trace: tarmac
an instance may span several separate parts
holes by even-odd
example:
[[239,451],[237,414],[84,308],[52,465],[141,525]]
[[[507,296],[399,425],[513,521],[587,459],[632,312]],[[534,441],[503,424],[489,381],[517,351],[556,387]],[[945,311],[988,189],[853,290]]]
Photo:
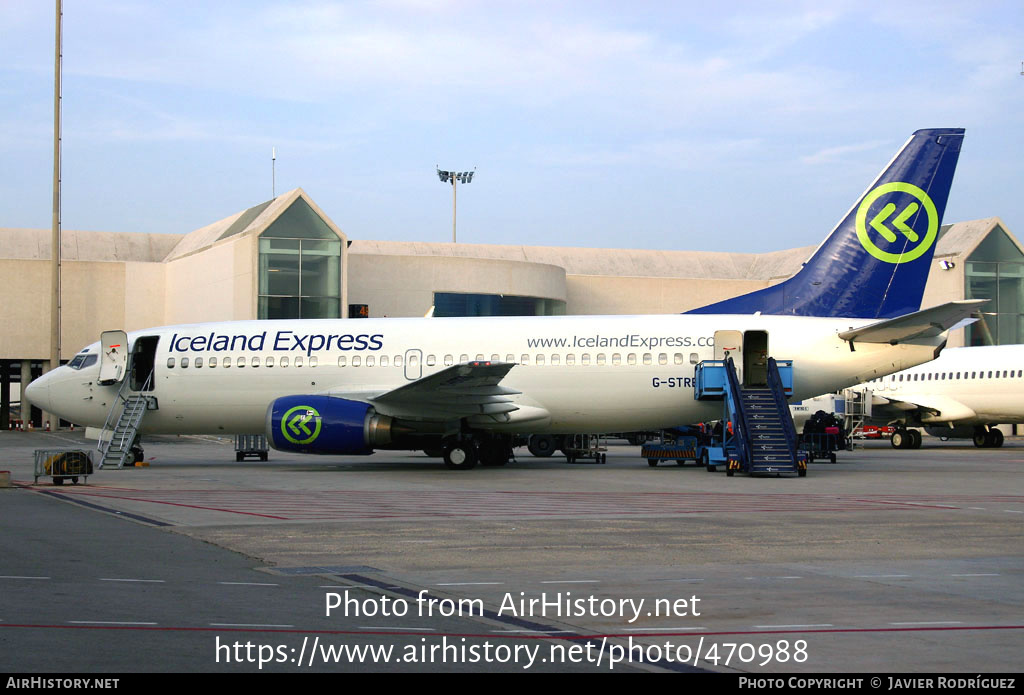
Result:
[[0,670],[5,672],[450,671],[719,671],[769,675],[778,673],[1015,672],[1024,646],[1024,439],[1008,438],[1002,449],[976,449],[969,443],[926,439],[922,450],[892,450],[886,442],[868,442],[828,463],[811,463],[807,477],[753,478],[666,464],[651,469],[635,447],[612,439],[605,465],[567,465],[563,458],[537,459],[521,448],[508,466],[455,472],[417,452],[380,452],[368,457],[318,457],[270,452],[269,462],[236,462],[230,439],[156,436],[145,440],[145,468],[96,471],[80,484],[56,486],[46,475],[34,484],[33,450],[92,447],[79,432],[37,433],[0,432],[0,470],[10,470],[14,487],[0,493]]

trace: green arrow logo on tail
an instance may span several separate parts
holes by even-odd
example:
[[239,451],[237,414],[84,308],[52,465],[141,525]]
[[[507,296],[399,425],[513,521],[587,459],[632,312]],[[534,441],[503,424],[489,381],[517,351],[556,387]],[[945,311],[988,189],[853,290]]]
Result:
[[[281,419],[281,431],[286,440],[295,444],[302,445],[311,443],[319,436],[321,429],[321,418],[319,412],[314,408],[308,406],[300,405],[288,410]],[[310,422],[314,422],[314,427],[310,429]]]
[[[915,185],[903,182],[892,182],[878,187],[866,195],[857,212],[856,219],[856,231],[861,244],[869,254],[885,263],[903,263],[912,261],[923,255],[935,242],[938,230],[938,215],[933,201],[924,191]],[[891,193],[906,193],[916,198],[918,202],[910,202],[892,219],[893,214],[897,212],[897,205],[889,201],[867,224],[867,215],[870,207],[880,198]],[[909,242],[917,245],[909,248],[901,253],[892,253],[881,250],[869,235],[868,226],[889,243],[897,242],[901,234]],[[923,238],[906,222],[923,208],[927,217],[927,230]]]

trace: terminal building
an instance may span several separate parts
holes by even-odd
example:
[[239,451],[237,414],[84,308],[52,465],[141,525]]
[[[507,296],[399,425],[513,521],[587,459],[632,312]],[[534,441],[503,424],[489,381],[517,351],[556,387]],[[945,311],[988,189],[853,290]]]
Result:
[[[250,319],[451,316],[617,314],[675,314],[781,282],[796,272],[814,250],[814,246],[764,253],[665,251],[353,240],[301,189],[293,190],[184,235],[62,231],[62,357],[65,361],[107,329],[133,330],[162,325]],[[923,301],[924,308],[957,299],[990,298],[983,320],[951,334],[948,346],[1024,343],[1024,248],[997,216],[942,226]],[[19,388],[43,372],[49,359],[51,229],[0,229],[0,276],[5,278],[5,297],[0,309],[5,329],[0,335],[0,426],[6,426]],[[47,417],[33,408],[36,427]]]

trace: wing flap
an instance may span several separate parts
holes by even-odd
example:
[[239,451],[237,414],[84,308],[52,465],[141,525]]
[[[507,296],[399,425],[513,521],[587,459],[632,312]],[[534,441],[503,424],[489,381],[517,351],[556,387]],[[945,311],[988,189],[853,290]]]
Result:
[[976,412],[971,408],[951,397],[934,394],[908,395],[901,395],[900,399],[887,398],[888,406],[904,412],[920,411],[919,416],[922,423],[943,423],[969,419],[977,416]]
[[[521,393],[499,384],[516,364],[510,363],[484,362],[472,362],[452,366],[383,393],[362,392],[358,399],[371,404],[380,414],[421,421],[448,421],[472,416],[501,417],[520,409],[510,398]],[[331,390],[330,395],[351,398],[353,394]]]

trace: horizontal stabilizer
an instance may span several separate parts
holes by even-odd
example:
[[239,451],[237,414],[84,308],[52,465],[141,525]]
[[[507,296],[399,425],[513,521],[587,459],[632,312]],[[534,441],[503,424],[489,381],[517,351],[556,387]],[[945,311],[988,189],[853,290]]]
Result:
[[988,300],[961,300],[948,303],[839,333],[841,339],[853,342],[896,344],[919,338],[935,337],[967,318]]

